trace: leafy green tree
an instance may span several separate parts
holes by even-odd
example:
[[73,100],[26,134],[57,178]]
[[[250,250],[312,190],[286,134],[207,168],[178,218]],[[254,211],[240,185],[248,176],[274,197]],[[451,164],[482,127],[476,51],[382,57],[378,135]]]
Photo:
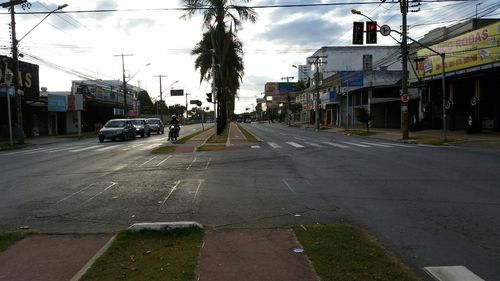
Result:
[[363,106],[355,109],[356,113],[356,117],[359,122],[364,123],[365,123],[367,131],[368,132],[369,132],[370,122],[375,119],[375,116],[370,112],[369,112],[367,108]]
[[140,91],[138,94],[137,98],[140,102],[141,108],[141,110],[140,114],[154,114],[154,110],[156,109],[153,104],[151,99],[147,91]]
[[[234,102],[239,85],[239,79],[243,73],[243,67],[240,72],[231,61],[235,52],[231,51],[233,44],[238,41],[235,34],[243,21],[255,22],[257,18],[254,9],[237,4],[244,3],[249,3],[249,0],[184,0],[186,9],[183,18],[189,18],[196,13],[201,13],[203,17],[203,27],[209,31],[207,36],[204,34],[202,41],[206,40],[211,43],[208,50],[214,49],[215,62],[219,67],[216,72],[219,77],[214,77],[218,91],[217,96],[217,100],[219,107],[219,121],[217,125],[217,130],[220,134],[226,125],[229,111],[231,103],[234,111]],[[211,56],[209,65],[205,57],[203,65],[207,66],[205,73],[211,68]],[[226,23],[230,23],[229,28]],[[208,36],[210,40],[204,38]],[[200,69],[201,74],[204,69]]]

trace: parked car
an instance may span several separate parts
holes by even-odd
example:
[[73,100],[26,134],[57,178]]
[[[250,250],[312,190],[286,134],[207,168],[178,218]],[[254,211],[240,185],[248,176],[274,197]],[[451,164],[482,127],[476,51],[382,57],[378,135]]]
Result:
[[149,123],[150,132],[154,132],[157,134],[163,134],[164,132],[164,125],[160,118],[150,118],[148,119],[147,120],[148,125]]
[[131,120],[123,119],[112,119],[107,122],[98,132],[98,137],[100,142],[102,142],[106,139],[114,140],[119,139],[126,140],[135,138],[136,134],[135,128]]
[[251,119],[250,118],[246,118],[244,121],[244,123],[251,123]]
[[146,119],[141,118],[137,118],[135,119],[131,119],[132,122],[135,128],[136,134],[136,135],[140,135],[143,139],[146,135],[147,136],[149,137],[151,135],[150,131],[150,127]]

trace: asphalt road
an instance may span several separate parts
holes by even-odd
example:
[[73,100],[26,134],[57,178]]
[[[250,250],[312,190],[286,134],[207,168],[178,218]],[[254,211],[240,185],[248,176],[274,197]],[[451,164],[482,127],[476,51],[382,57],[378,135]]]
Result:
[[273,124],[253,124],[243,125],[264,141],[250,148],[230,149],[223,152],[205,152],[155,156],[148,153],[153,147],[166,141],[166,135],[125,142],[106,142],[100,145],[96,139],[43,146],[19,151],[0,153],[0,230],[13,230],[25,225],[43,232],[105,232],[121,229],[136,222],[192,220],[218,227],[274,227],[298,224],[344,222],[356,224],[366,229],[424,278],[422,267],[462,265],[486,280],[500,280],[500,151],[481,149],[418,146],[351,137]]

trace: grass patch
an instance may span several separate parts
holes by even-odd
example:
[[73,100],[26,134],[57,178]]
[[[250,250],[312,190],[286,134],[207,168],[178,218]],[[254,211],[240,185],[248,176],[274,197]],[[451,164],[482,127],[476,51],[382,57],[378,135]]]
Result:
[[166,146],[161,146],[156,148],[151,151],[151,154],[167,154],[172,153],[175,149],[174,147],[169,145],[164,145]]
[[356,227],[347,225],[314,225],[306,226],[306,231],[301,227],[295,226],[293,229],[298,237],[321,280],[340,281],[348,280],[353,281],[391,281],[395,280],[402,281],[415,281],[420,280],[409,269],[376,242],[374,238],[370,236],[362,230]]
[[252,134],[248,132],[248,131],[238,124],[237,125],[238,127],[243,134],[247,140],[247,141],[252,142],[258,143],[259,142],[256,137]]
[[10,246],[16,242],[23,239],[25,237],[34,233],[35,232],[29,231],[16,231],[14,232],[8,232],[0,233],[0,252],[4,251],[5,250]]
[[170,232],[152,231],[146,231],[134,232],[126,230],[118,234],[115,240],[110,247],[96,262],[80,280],[81,281],[97,280],[101,281],[128,280],[154,280],[189,281],[195,280],[197,261],[202,242],[204,231],[200,229],[183,229]]
[[196,150],[200,152],[214,151],[218,151],[225,150],[226,146],[225,144],[206,144],[202,146],[201,146]]
[[216,136],[216,140],[215,137],[215,135],[212,135],[207,141],[207,143],[224,143],[224,145],[227,141],[227,137],[228,138],[230,124],[228,123],[225,128],[222,134]]

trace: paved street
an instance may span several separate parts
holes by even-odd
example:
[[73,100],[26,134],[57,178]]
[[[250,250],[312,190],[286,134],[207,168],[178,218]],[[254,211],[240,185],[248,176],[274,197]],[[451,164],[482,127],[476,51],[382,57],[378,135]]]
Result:
[[345,222],[359,225],[366,229],[423,277],[422,267],[463,265],[485,280],[500,280],[500,192],[498,188],[500,165],[500,151],[486,149],[424,146],[352,137],[300,128],[290,128],[277,124],[252,124],[242,124],[263,141],[251,147],[232,149],[221,152],[188,153],[156,156],[149,153],[151,149],[165,142],[165,135],[125,142],[107,142],[100,144],[95,139],[48,145],[16,151],[0,153],[2,185],[0,192],[0,230],[13,230],[25,225],[43,232],[74,232],[99,233],[121,229],[136,222],[194,220],[220,228],[257,228],[300,224]]

